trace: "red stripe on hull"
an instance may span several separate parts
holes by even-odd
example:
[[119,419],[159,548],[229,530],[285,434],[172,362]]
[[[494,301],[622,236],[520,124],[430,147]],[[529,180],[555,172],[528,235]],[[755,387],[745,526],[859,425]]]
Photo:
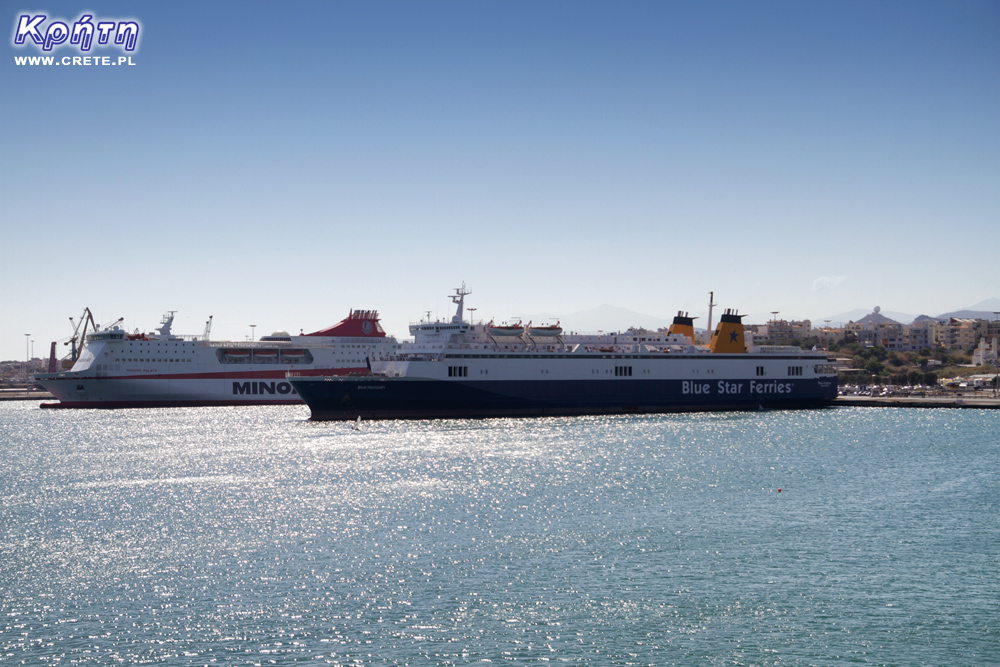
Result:
[[[110,376],[99,378],[84,377],[74,378],[61,378],[59,379],[81,380],[99,379],[106,380],[147,380],[151,379],[184,380],[190,379],[213,380],[242,379],[286,379],[286,369],[281,370],[261,371],[222,372],[179,374],[161,374]],[[353,368],[293,370],[298,376],[345,376],[354,373],[370,373],[366,367]]]
[[198,407],[228,407],[274,405],[303,405],[302,400],[281,399],[283,400],[252,400],[236,402],[223,400],[216,401],[210,400],[192,401],[188,400],[168,401],[77,401],[53,403],[42,403],[39,407],[43,409],[109,409],[132,408]]

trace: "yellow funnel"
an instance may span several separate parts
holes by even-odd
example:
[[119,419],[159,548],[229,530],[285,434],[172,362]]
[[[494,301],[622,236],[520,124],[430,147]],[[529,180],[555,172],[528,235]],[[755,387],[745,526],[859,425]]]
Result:
[[741,320],[744,315],[739,315],[727,308],[715,330],[709,345],[710,351],[714,353],[747,353],[744,335],[744,328]]
[[693,322],[694,318],[689,317],[687,313],[683,313],[679,310],[678,313],[674,318],[672,323],[668,331],[668,335],[679,334],[686,337],[693,343],[695,339],[694,334]]

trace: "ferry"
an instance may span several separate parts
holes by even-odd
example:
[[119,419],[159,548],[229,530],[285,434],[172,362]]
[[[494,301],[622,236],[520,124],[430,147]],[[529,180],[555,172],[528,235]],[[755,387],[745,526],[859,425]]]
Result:
[[695,345],[694,318],[680,312],[666,333],[632,329],[623,333],[584,335],[563,332],[557,324],[540,331],[533,327],[483,325],[464,320],[464,298],[471,293],[463,287],[450,297],[458,309],[450,321],[425,321],[409,326],[415,341],[392,353],[373,359],[370,374],[356,377],[310,376],[291,370],[286,379],[309,406],[312,420],[404,419],[607,414],[804,408],[828,405],[838,396],[835,363],[822,352],[803,350],[794,346],[757,346],[736,311],[726,310],[707,345]]
[[[67,369],[58,372],[54,342],[48,372],[36,374],[35,379],[59,401],[42,404],[42,408],[106,408],[281,404],[301,404],[302,400],[285,376],[290,369],[302,376],[334,376],[369,373],[370,358],[389,356],[398,351],[399,344],[382,329],[377,310],[352,310],[345,319],[326,329],[307,334],[293,335],[281,330],[255,341],[210,340],[211,317],[202,335],[175,335],[171,330],[176,310],[167,313],[154,333],[128,333],[119,326],[122,320],[108,326],[82,330],[83,347],[78,351],[74,335],[72,359],[64,360]],[[88,309],[83,312],[92,324],[93,318]]]

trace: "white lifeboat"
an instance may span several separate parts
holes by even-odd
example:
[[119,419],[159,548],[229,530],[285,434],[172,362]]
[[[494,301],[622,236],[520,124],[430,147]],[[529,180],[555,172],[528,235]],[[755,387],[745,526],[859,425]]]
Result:
[[491,336],[496,337],[519,337],[524,333],[525,327],[519,323],[515,325],[495,325],[491,323],[488,327],[488,330]]
[[527,330],[528,334],[533,337],[556,337],[561,335],[563,331],[559,323],[553,325],[539,326],[533,326],[529,323]]

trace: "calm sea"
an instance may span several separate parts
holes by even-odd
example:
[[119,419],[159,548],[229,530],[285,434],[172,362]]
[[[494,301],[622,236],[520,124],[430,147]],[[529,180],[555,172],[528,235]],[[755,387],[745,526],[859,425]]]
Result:
[[311,423],[305,406],[98,411],[42,411],[34,403],[0,403],[0,664],[53,665],[454,665],[487,664],[652,665],[999,665],[1000,652],[1000,411],[843,408],[790,412],[411,422]]

